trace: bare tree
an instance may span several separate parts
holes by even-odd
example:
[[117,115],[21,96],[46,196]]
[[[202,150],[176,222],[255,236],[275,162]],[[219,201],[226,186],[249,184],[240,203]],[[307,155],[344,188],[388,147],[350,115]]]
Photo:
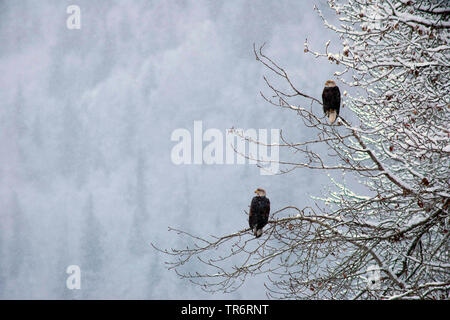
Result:
[[[168,264],[177,274],[210,291],[220,290],[226,292],[237,289],[251,275],[266,274],[269,280],[266,284],[267,296],[277,298],[373,299],[448,299],[450,286],[449,227],[450,154],[449,49],[450,9],[447,1],[368,0],[328,1],[328,3],[343,24],[334,27],[316,8],[326,27],[337,33],[342,41],[342,52],[330,54],[328,41],[324,53],[311,50],[305,41],[305,51],[319,58],[323,57],[338,65],[335,75],[343,84],[355,88],[355,96],[343,92],[346,100],[345,119],[342,115],[335,125],[328,124],[322,113],[320,100],[305,93],[294,85],[287,71],[263,52],[263,47],[254,49],[256,59],[267,69],[270,76],[264,77],[269,93],[260,93],[268,103],[276,107],[290,109],[298,115],[304,126],[315,132],[317,137],[308,141],[290,142],[282,134],[280,146],[293,151],[296,161],[280,161],[284,173],[300,168],[315,170],[319,173],[342,172],[360,183],[355,191],[334,177],[330,183],[329,193],[316,198],[316,206],[303,208],[288,206],[274,212],[262,238],[254,239],[247,229],[220,237],[197,236],[181,230],[169,229],[189,238],[191,245],[182,249],[161,250],[174,258]],[[183,265],[194,260],[205,266],[196,273],[182,273]]]

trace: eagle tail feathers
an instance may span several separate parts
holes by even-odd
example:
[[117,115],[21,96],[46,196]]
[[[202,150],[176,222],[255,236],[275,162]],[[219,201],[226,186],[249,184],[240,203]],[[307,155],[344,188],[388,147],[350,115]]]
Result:
[[254,228],[254,234],[256,238],[258,238],[262,235],[263,231],[262,227],[261,229]]
[[329,112],[328,115],[329,120],[332,125],[335,121],[337,117],[337,113],[336,110],[333,110]]

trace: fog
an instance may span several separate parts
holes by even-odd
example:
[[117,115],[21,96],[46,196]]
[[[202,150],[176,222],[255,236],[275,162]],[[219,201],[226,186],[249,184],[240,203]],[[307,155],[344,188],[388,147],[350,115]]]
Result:
[[[203,129],[216,128],[225,134],[227,128],[282,129],[284,134],[296,142],[309,134],[293,111],[277,109],[264,101],[258,92],[266,90],[263,76],[268,72],[255,59],[252,45],[266,43],[265,52],[289,71],[296,86],[313,96],[320,97],[324,82],[332,76],[336,66],[304,53],[303,44],[307,37],[312,48],[321,49],[329,38],[337,44],[336,36],[324,27],[312,5],[325,9],[326,1],[91,1],[39,1],[7,0],[0,3],[0,299],[264,299],[264,277],[251,278],[237,291],[229,294],[205,292],[168,270],[164,262],[169,258],[152,249],[150,242],[164,248],[186,246],[186,240],[167,230],[170,225],[202,236],[228,234],[247,227],[246,211],[257,187],[265,188],[274,211],[289,204],[301,207],[312,203],[309,195],[319,195],[328,180],[326,175],[300,169],[285,175],[262,175],[258,167],[252,164],[173,164],[171,152],[176,143],[170,139],[173,131],[182,128],[194,134],[194,121],[202,121]],[[68,290],[66,267],[77,264],[81,271],[81,290]],[[67,7],[73,4],[80,6],[81,29],[67,29]],[[194,262],[185,267],[192,270],[203,267]],[[289,157],[286,151],[280,150],[280,158]]]

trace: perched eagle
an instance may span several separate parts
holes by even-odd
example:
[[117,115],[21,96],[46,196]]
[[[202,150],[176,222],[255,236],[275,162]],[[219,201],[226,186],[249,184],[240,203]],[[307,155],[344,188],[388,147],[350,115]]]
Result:
[[257,195],[253,198],[250,206],[249,219],[249,225],[253,232],[256,238],[260,237],[263,232],[263,227],[268,223],[270,208],[270,200],[266,197],[266,193],[264,189],[259,188],[254,191]]
[[324,113],[328,118],[331,124],[333,124],[339,114],[340,106],[340,91],[333,80],[329,80],[325,82],[325,87],[322,94],[323,108]]

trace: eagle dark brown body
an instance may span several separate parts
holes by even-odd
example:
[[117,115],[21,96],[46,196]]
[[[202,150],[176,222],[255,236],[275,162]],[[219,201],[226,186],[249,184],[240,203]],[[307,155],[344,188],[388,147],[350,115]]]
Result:
[[339,89],[336,85],[334,81],[329,80],[325,83],[325,87],[322,94],[323,110],[325,114],[329,119],[330,123],[334,123],[339,114],[340,108],[341,98]]
[[258,194],[258,195],[254,197],[251,202],[249,216],[249,225],[253,232],[256,238],[260,237],[262,234],[262,229],[268,222],[270,210],[270,203],[269,199],[265,195],[265,191],[262,189],[258,189],[254,192]]

